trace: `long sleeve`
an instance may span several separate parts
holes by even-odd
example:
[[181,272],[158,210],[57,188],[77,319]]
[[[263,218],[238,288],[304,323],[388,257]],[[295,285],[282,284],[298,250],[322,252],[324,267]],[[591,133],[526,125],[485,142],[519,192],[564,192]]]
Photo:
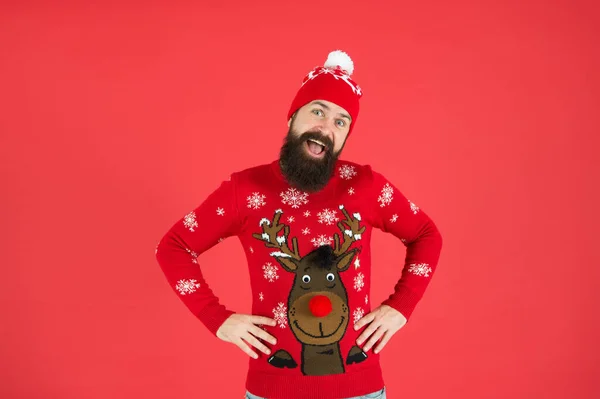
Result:
[[156,258],[168,282],[174,291],[192,313],[215,335],[222,323],[233,313],[220,303],[203,277],[197,260],[198,256],[218,243],[224,238],[238,234],[243,223],[240,219],[236,198],[236,190],[234,176],[229,180],[224,182],[199,205],[181,218],[170,228],[160,241],[156,249]]
[[411,201],[380,173],[372,171],[370,204],[373,204],[373,222],[374,226],[399,238],[406,247],[406,253],[405,262],[401,277],[395,286],[394,291],[383,303],[396,309],[409,319],[417,304],[421,299],[435,272],[440,256],[442,245],[442,237],[433,221],[418,205]]

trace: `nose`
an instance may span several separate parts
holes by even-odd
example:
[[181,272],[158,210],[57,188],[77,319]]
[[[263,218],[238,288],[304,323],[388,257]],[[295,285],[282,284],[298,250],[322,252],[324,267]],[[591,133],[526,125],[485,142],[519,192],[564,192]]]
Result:
[[328,315],[332,310],[332,305],[330,300],[327,296],[323,295],[314,295],[309,302],[309,308],[312,314],[317,317],[323,317]]

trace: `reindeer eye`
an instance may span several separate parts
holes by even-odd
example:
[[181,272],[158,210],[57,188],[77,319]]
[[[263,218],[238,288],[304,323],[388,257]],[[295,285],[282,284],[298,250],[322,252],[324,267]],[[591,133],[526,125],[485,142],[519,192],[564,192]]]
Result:
[[328,273],[326,277],[327,280],[329,281],[333,281],[335,279],[335,275],[332,273]]
[[311,279],[309,275],[305,275],[302,277],[302,281],[305,283],[309,283]]

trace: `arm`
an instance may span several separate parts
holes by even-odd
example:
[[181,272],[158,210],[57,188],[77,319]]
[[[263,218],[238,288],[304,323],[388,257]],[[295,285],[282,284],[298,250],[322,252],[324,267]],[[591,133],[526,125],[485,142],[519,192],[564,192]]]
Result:
[[425,291],[436,269],[439,260],[442,244],[442,237],[436,226],[429,216],[416,204],[411,201],[381,174],[372,170],[371,203],[375,205],[373,225],[385,232],[389,232],[402,241],[407,248],[403,271],[401,277],[395,286],[394,291],[383,303],[397,310],[408,320]]
[[434,223],[417,205],[410,201],[390,182],[377,172],[371,171],[370,193],[368,199],[369,203],[374,207],[372,214],[372,224],[383,231],[391,233],[402,241],[406,245],[407,249],[403,272],[392,293],[381,305],[359,320],[355,325],[356,330],[368,325],[357,339],[357,344],[362,346],[363,351],[367,352],[376,344],[374,352],[379,353],[395,333],[405,325],[425,291],[436,268],[441,251],[442,241],[441,236]]
[[234,313],[221,304],[204,279],[197,261],[197,257],[218,243],[222,239],[239,233],[242,225],[237,207],[235,183],[233,175],[231,180],[225,181],[199,205],[178,220],[166,233],[160,241],[156,249],[156,258],[170,286],[191,312],[215,335],[218,329],[228,317]]

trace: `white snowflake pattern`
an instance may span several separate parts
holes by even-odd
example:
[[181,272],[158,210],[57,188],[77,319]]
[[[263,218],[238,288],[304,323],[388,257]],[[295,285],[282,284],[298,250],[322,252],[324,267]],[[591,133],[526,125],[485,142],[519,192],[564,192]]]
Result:
[[302,192],[294,188],[289,188],[285,193],[281,191],[280,195],[284,204],[289,205],[293,208],[298,208],[302,205],[308,204],[308,195],[306,192]]
[[254,253],[254,250],[252,246],[250,246],[249,249],[250,253]]
[[302,234],[305,235],[311,234],[310,233],[310,229],[308,228],[306,228],[302,230]]
[[225,216],[224,215],[225,212],[223,208],[218,207],[216,211],[217,215],[221,216]]
[[410,204],[411,210],[414,213],[412,214],[417,214],[420,208],[412,202],[413,201],[408,200],[409,204]]
[[366,295],[365,298],[365,305],[368,304],[368,295]]
[[278,274],[277,273],[277,268],[272,263],[268,262],[266,264],[262,266],[264,273],[263,275],[265,279],[266,279],[270,282],[273,282],[279,278]]
[[272,311],[274,315],[274,318],[280,328],[286,328],[288,322],[287,321],[287,308],[284,303],[280,302],[279,302],[277,306]]
[[383,207],[387,205],[390,205],[393,199],[393,187],[388,183],[386,183],[382,189],[380,196],[378,198],[379,203],[380,201],[380,206]]
[[195,252],[190,250],[191,249],[186,248],[186,251],[191,255],[192,259],[192,263],[197,264],[198,264],[197,259],[199,255]]
[[409,267],[408,271],[416,275],[425,277],[429,277],[431,272],[432,272],[432,268],[426,263],[419,263],[417,264],[410,264]]
[[323,211],[318,213],[319,221],[319,223],[324,223],[328,225],[332,225],[339,220],[336,216],[336,211],[325,208]]
[[265,200],[266,196],[257,192],[253,192],[252,195],[248,196],[247,199],[247,207],[250,208],[255,209],[255,210],[260,208],[266,204]]
[[341,178],[346,180],[350,180],[351,179],[358,174],[355,170],[355,167],[351,165],[342,165],[339,169],[339,173]]
[[364,276],[360,271],[354,279],[354,289],[358,291],[362,291],[361,290],[364,286]]
[[309,212],[308,210],[304,212],[304,216],[307,217],[309,217],[311,215],[310,210]]
[[264,295],[261,291],[259,294],[259,300],[262,301],[264,300]]
[[395,223],[397,221],[398,217],[398,216],[399,215],[396,214],[392,215],[392,216],[390,220],[391,223]]
[[288,220],[289,223],[291,223],[295,221],[295,220],[294,216],[289,216],[287,220]]
[[354,188],[350,187],[348,190],[348,194],[351,195],[355,194],[355,192]]
[[354,262],[355,269],[358,269],[360,266],[360,258],[359,260],[358,256]]
[[196,231],[194,229],[198,227],[198,224],[196,220],[196,215],[194,211],[192,211],[185,215],[183,220],[184,226],[190,230],[192,232]]
[[355,309],[353,313],[353,319],[354,323],[357,323],[364,315],[364,310],[361,308],[359,307]]
[[323,234],[324,235],[319,235],[318,237],[311,239],[311,244],[312,242],[315,247],[319,247],[325,245],[329,245],[332,243],[333,239]]
[[183,295],[190,294],[196,291],[200,286],[200,284],[194,279],[182,279],[177,282],[176,287],[176,288],[182,296]]

